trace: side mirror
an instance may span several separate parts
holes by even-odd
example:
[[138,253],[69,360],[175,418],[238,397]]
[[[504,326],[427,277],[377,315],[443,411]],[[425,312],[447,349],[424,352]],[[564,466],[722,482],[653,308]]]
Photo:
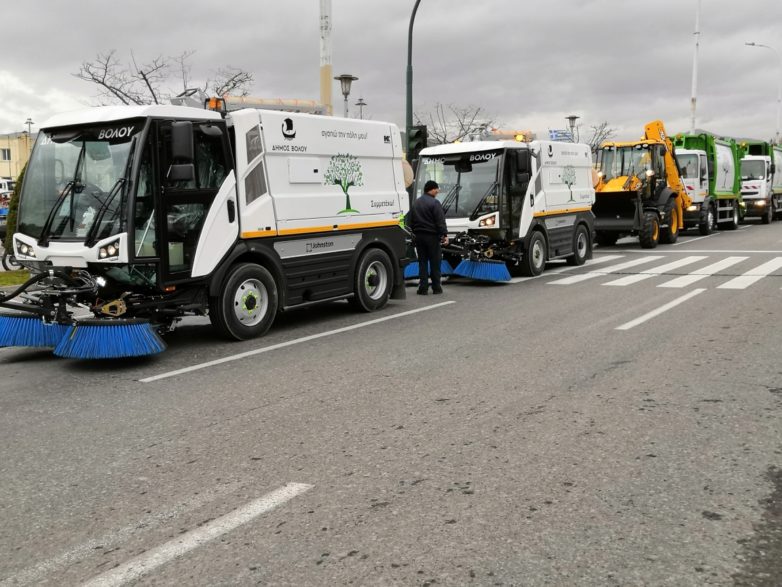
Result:
[[192,122],[188,121],[174,121],[171,126],[171,151],[172,163],[169,168],[166,178],[168,182],[191,181],[195,179],[194,161],[193,128]]
[[775,163],[771,163],[770,168],[770,172],[772,175],[776,173],[776,167]]
[[531,171],[531,157],[530,153],[528,149],[521,149],[516,151],[516,168],[518,173]]
[[171,128],[172,135],[171,137],[172,161],[179,162],[192,163],[194,159],[193,134],[192,123],[189,121],[177,121],[172,123]]
[[515,175],[515,179],[516,183],[520,185],[523,184],[528,183],[530,180],[530,173],[526,172],[517,172]]

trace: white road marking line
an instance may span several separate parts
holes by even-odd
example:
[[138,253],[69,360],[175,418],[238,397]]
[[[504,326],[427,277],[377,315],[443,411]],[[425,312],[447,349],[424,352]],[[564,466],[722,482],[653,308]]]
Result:
[[641,271],[639,274],[627,276],[602,284],[608,286],[625,286],[639,282],[648,279],[652,277],[661,275],[667,272],[692,263],[709,258],[705,256],[689,256],[654,268],[649,270]]
[[715,263],[697,270],[687,275],[678,277],[664,283],[658,285],[658,287],[671,288],[681,288],[692,284],[740,262],[749,258],[744,256],[732,256],[721,260]]
[[215,489],[203,492],[189,500],[176,505],[170,510],[164,512],[146,515],[133,524],[102,535],[59,555],[28,568],[0,582],[0,587],[17,587],[41,583],[45,577],[62,567],[72,564],[85,558],[90,554],[94,554],[97,549],[109,550],[144,530],[148,530],[177,517],[186,512],[193,511],[206,505],[225,495],[234,492],[240,485],[237,481],[220,486]]
[[737,290],[744,289],[770,274],[774,271],[782,267],[782,257],[777,257],[745,273],[741,276],[735,278],[717,287],[717,289],[730,289]]
[[548,283],[550,284],[567,285],[578,283],[596,277],[613,273],[645,263],[664,258],[663,256],[646,256],[608,267],[600,271],[592,271],[554,281]]
[[[576,266],[572,266],[568,265],[568,266],[548,271],[544,271],[544,273],[538,276],[530,277],[520,277],[512,278],[509,283],[513,284],[523,282],[548,276],[556,275],[571,271],[580,267]],[[624,257],[624,255],[605,255],[587,261],[583,266],[590,266],[599,264]]]
[[629,330],[681,304],[705,291],[706,291],[705,288],[696,289],[677,299],[664,305],[659,308],[644,315],[636,319],[626,323],[616,328],[616,330]]
[[681,245],[686,244],[700,240],[713,237],[718,236],[722,233],[711,233],[713,234],[698,237],[682,241],[677,242],[672,246],[677,246]]
[[753,227],[753,225],[743,225],[738,227],[740,228],[738,229],[744,230],[749,229]]
[[251,521],[255,518],[277,507],[312,488],[312,484],[290,483],[230,513],[220,517],[198,528],[185,533],[111,570],[96,577],[84,584],[84,587],[111,587],[124,585],[135,580],[178,557],[202,545]]
[[455,301],[448,301],[403,312],[329,331],[307,336],[262,348],[249,351],[180,369],[141,379],[139,381],[143,383],[148,383],[226,363],[306,342],[362,328],[395,319],[439,308],[456,303]]
[[[703,254],[765,254],[782,255],[782,250],[744,250],[724,249],[702,250],[697,249],[689,250],[676,250],[668,248],[664,251],[668,254],[690,254],[694,253]],[[616,252],[630,253],[640,255],[653,254],[651,253],[647,253],[642,250],[626,250],[620,249]]]

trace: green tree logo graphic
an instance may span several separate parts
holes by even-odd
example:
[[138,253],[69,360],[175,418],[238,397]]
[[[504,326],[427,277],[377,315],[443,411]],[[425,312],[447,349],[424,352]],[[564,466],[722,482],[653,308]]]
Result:
[[570,198],[567,202],[575,202],[572,192],[572,187],[576,181],[576,175],[575,170],[573,166],[567,166],[563,168],[561,176],[563,182],[567,185],[570,192]]
[[346,203],[345,208],[337,213],[339,214],[359,214],[360,212],[351,207],[349,192],[350,186],[363,186],[363,173],[361,165],[359,161],[355,156],[348,154],[337,154],[331,158],[327,169],[324,175],[324,185],[339,185],[346,197]]

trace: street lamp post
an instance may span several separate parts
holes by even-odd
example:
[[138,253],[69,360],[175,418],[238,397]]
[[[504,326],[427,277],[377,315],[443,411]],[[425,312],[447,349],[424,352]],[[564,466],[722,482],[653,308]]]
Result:
[[571,139],[573,143],[577,142],[575,134],[576,120],[578,120],[580,117],[576,115],[570,115],[566,117],[568,121],[571,133]]
[[340,81],[341,85],[341,90],[344,97],[344,117],[347,118],[349,117],[348,103],[348,98],[350,93],[351,87],[352,82],[358,80],[358,78],[350,74],[344,74],[337,76],[333,79]]
[[363,108],[368,105],[364,100],[361,96],[358,101],[354,105],[359,107],[360,116],[360,119],[363,119]]
[[779,51],[773,47],[755,42],[746,42],[745,45],[755,47],[765,48],[771,50],[776,56],[779,61],[778,87],[777,104],[776,130],[775,137],[775,142],[778,146],[780,143],[780,125],[782,114],[782,55],[780,55]]
[[409,26],[406,83],[406,137],[410,137],[410,132],[413,125],[412,87],[413,79],[412,56],[412,37],[414,21],[420,0],[416,0],[410,19]]

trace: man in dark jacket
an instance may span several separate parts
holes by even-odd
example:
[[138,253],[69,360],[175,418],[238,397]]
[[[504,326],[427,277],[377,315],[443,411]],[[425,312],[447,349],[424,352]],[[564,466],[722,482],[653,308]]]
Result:
[[435,181],[427,181],[424,187],[424,194],[414,201],[411,211],[412,222],[408,224],[414,235],[419,265],[419,284],[417,294],[422,295],[428,294],[429,278],[429,271],[431,267],[431,281],[433,294],[441,294],[443,290],[441,284],[441,264],[442,254],[441,245],[448,245],[447,228],[444,213],[440,203],[436,198],[440,188]]

